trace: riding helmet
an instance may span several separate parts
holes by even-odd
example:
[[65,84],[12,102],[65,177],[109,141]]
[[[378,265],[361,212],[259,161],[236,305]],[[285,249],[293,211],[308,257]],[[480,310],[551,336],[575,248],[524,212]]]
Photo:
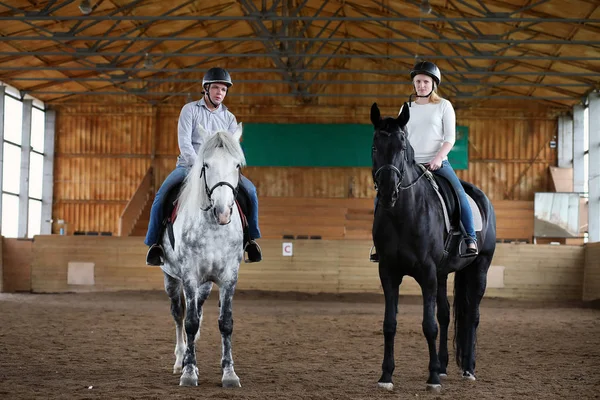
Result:
[[438,67],[434,63],[427,61],[417,62],[414,67],[410,73],[411,81],[417,74],[424,74],[429,76],[433,79],[437,86],[439,86],[441,79],[441,73]]
[[209,69],[203,77],[202,85],[204,88],[206,84],[215,83],[220,83],[225,84],[228,88],[232,86],[232,83],[230,75],[225,69],[218,67],[214,67]]

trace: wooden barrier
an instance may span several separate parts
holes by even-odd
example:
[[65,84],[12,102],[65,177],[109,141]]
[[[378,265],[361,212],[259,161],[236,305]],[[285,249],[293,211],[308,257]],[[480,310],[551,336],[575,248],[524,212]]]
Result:
[[3,243],[4,239],[1,235],[0,238],[0,293],[3,292],[4,292],[3,285],[3,269],[4,271],[3,264]]
[[7,292],[31,291],[31,270],[33,254],[32,250],[33,246],[33,240],[29,239],[24,239],[6,238],[2,237],[2,280],[3,282],[2,291]]
[[[162,273],[159,268],[150,268],[145,265],[145,255],[147,248],[143,243],[143,237],[64,236],[53,236],[36,236],[33,252],[32,274],[31,279],[33,292],[78,292],[101,291],[134,290],[154,290],[163,288]],[[85,271],[91,269],[93,284],[69,284],[70,280],[86,278]]]
[[595,242],[597,243],[586,244],[585,249],[584,283],[583,292],[583,301],[589,301],[600,300],[600,242]]
[[499,200],[493,202],[496,215],[497,227],[497,240],[504,241],[524,241],[530,243],[532,242],[534,230],[534,205],[532,201],[523,201]]
[[[264,238],[273,239],[280,239],[285,236],[319,236],[323,239],[351,239],[370,240],[373,218],[374,199],[328,198],[267,197],[259,199],[259,211],[261,231]],[[505,242],[517,241],[531,243],[533,236],[534,212],[533,201],[515,201],[501,200],[493,202],[497,220],[497,240]]]
[[150,167],[130,200],[125,207],[119,219],[119,227],[118,236],[129,236],[134,229],[142,211],[143,211],[144,207],[149,200],[153,179],[153,171]]
[[[130,290],[163,290],[163,281],[161,269],[144,265],[146,249],[142,237],[35,236],[31,279],[33,292],[76,292]],[[282,240],[260,239],[265,259],[260,263],[241,265],[238,289],[247,290],[341,293],[381,293],[377,264],[368,262],[368,253],[372,242],[363,240],[289,240],[293,245],[293,257],[282,256]],[[571,301],[582,299],[584,268],[584,247],[566,246],[515,244],[498,244],[488,279],[487,296],[518,299]],[[420,295],[420,290],[413,278],[405,277],[401,289],[401,294]],[[449,286],[453,281],[453,275],[450,275]]]

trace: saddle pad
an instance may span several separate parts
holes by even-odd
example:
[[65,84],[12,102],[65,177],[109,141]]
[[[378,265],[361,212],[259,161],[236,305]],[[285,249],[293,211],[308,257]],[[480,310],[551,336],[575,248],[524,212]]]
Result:
[[[446,229],[447,232],[449,232],[451,228],[450,219],[446,203],[444,200],[439,187],[434,177],[432,172],[427,169],[421,164],[419,164],[427,178],[434,188],[437,195],[439,199],[444,213],[444,217]],[[474,225],[474,230],[477,232],[482,231],[483,226],[482,217],[481,213],[476,203],[469,195],[465,193],[472,212]]]
[[481,213],[477,205],[473,199],[467,194],[467,198],[471,209],[472,211],[474,226],[474,230],[477,232],[482,231],[483,226]]

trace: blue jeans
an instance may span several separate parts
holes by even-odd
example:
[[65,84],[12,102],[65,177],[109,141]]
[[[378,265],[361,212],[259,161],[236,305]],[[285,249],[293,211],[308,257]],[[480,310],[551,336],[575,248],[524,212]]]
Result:
[[155,196],[151,209],[147,234],[144,243],[149,246],[158,242],[160,238],[158,237],[164,217],[163,212],[163,198],[171,189],[184,180],[190,170],[184,166],[179,166],[169,174],[158,190]]
[[433,172],[447,179],[451,184],[458,195],[461,209],[461,221],[468,236],[476,241],[476,234],[474,228],[473,215],[464,189],[450,163],[446,160],[444,160],[441,167],[437,170]]
[[[468,236],[475,241],[477,241],[474,225],[472,212],[464,189],[450,163],[446,160],[444,160],[441,167],[437,170],[433,172],[448,179],[455,191],[457,192],[461,209],[461,221]],[[378,203],[378,197],[376,196],[374,200],[375,209]]]
[[[144,243],[149,246],[159,241],[159,234],[164,217],[163,212],[163,198],[171,189],[184,180],[190,170],[184,166],[179,166],[169,174],[157,192],[154,199],[151,210],[149,224],[147,234]],[[241,175],[240,185],[246,192],[249,196],[251,204],[250,205],[249,215],[247,216],[249,227],[249,234],[252,239],[257,239],[261,237],[258,225],[258,200],[255,186],[245,177]]]
[[249,235],[251,239],[258,239],[262,236],[259,229],[258,214],[258,200],[257,195],[256,188],[252,182],[248,179],[245,176],[241,175],[239,184],[243,190],[247,193],[250,200],[248,215],[247,215]]

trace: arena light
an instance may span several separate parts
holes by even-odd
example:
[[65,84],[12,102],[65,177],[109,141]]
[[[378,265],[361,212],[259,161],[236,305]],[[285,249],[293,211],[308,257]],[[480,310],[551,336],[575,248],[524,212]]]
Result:
[[420,5],[420,11],[424,14],[430,14],[432,10],[432,8],[428,0],[422,0],[421,4]]
[[79,6],[79,8],[82,14],[85,15],[89,15],[93,10],[89,0],[82,0]]

